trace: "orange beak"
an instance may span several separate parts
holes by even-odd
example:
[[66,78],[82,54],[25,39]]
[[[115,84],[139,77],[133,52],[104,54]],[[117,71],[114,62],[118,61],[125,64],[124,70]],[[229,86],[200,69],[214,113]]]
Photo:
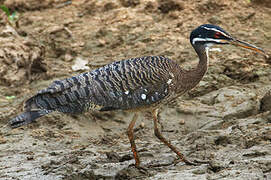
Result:
[[238,40],[239,39],[233,39],[227,42],[235,46],[238,46],[252,50],[265,55],[266,56],[267,56],[266,52],[262,49],[255,46],[246,42]]

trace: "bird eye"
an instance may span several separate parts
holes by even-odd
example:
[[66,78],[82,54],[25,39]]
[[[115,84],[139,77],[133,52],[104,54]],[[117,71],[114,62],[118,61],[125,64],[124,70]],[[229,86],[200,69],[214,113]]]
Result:
[[223,35],[219,32],[216,32],[214,35],[215,38],[220,38],[221,35]]

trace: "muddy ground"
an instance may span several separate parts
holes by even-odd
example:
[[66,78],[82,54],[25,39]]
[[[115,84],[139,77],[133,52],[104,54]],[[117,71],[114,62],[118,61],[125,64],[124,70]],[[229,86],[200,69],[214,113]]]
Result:
[[[79,179],[189,179],[271,179],[271,97],[269,90],[271,89],[271,59],[244,49],[228,46],[222,47],[222,52],[210,52],[210,64],[207,74],[197,87],[171,104],[162,108],[160,115],[162,133],[190,159],[208,160],[209,163],[196,166],[185,165],[184,163],[150,168],[146,171],[141,171],[131,166],[134,162],[125,131],[133,114],[125,112],[87,113],[76,116],[71,116],[59,113],[53,113],[41,118],[37,122],[27,126],[11,130],[7,125],[9,119],[22,111],[24,101],[38,91],[48,86],[53,80],[63,78],[99,67],[116,60],[147,55],[164,55],[175,60],[183,67],[189,69],[197,64],[198,59],[188,39],[191,30],[204,23],[218,24],[234,36],[264,48],[270,55],[271,45],[271,8],[269,0],[230,0],[226,1],[214,0],[187,0],[183,1],[173,0],[164,1],[160,0],[76,0],[72,1],[40,0],[0,0],[11,12],[15,11],[19,18],[9,21],[4,13],[0,11],[0,179]],[[136,142],[142,162],[145,167],[151,164],[168,164],[177,157],[153,135],[153,125],[149,116],[142,114],[135,127]]]

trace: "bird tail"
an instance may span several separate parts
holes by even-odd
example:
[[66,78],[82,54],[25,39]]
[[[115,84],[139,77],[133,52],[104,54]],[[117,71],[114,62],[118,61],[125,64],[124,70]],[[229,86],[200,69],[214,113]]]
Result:
[[9,123],[12,128],[16,128],[21,126],[24,125],[28,124],[32,122],[36,119],[49,113],[53,111],[49,110],[31,110],[33,111],[28,111],[24,112],[17,116],[13,118],[9,121]]

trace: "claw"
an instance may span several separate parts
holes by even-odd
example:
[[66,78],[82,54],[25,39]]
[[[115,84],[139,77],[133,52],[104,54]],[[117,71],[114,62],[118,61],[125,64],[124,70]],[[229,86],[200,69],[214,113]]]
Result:
[[180,162],[183,162],[188,165],[192,165],[197,166],[201,164],[209,164],[209,160],[194,160],[193,162],[189,160],[185,159],[176,159],[172,162],[174,162],[174,165],[176,165]]
[[178,163],[183,162],[188,165],[190,165],[197,166],[198,164],[190,161],[186,159],[176,159],[171,163],[174,164],[175,167]]
[[129,167],[134,167],[138,169],[141,173],[148,174],[148,169],[142,166],[134,164],[130,164]]

